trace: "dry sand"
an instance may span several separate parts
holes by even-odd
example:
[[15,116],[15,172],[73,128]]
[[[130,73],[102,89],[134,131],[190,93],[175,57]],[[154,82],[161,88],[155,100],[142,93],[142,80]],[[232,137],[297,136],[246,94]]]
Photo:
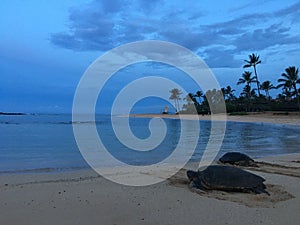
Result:
[[[248,115],[227,115],[227,121],[240,122],[263,123],[280,124],[291,125],[295,125],[300,126],[300,114],[296,112],[289,112],[287,116],[285,113],[279,112],[263,112],[261,113],[248,113]],[[155,117],[166,118],[171,118],[175,119],[179,118],[179,115],[171,114],[134,114],[129,116],[132,116],[130,117],[151,118]],[[182,114],[180,118],[187,119],[194,119],[195,115]],[[211,120],[211,116],[209,115],[199,115],[199,120]],[[214,120],[223,120],[225,116],[218,116],[218,114],[214,115]]]
[[[186,224],[190,225],[197,224],[228,224],[232,225],[253,224],[277,224],[294,225],[300,223],[300,178],[295,176],[283,175],[253,171],[266,179],[267,188],[271,195],[262,194],[258,195],[243,193],[229,193],[218,191],[201,192],[190,189],[185,174],[185,169],[196,169],[196,164],[190,164],[173,177],[164,182],[154,185],[143,187],[132,187],[115,184],[101,177],[91,170],[84,170],[75,172],[39,174],[1,174],[0,179],[0,224],[6,225],[57,224],[81,224],[85,225],[94,224],[108,225],[113,224],[160,224],[181,225]],[[293,174],[295,170],[300,170],[300,154],[292,154],[285,156],[273,157],[259,160],[265,162],[282,164]]]

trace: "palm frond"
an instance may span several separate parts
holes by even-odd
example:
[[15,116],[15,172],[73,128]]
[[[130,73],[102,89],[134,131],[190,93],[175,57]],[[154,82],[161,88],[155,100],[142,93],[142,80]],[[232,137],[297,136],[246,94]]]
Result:
[[240,78],[237,83],[237,85],[238,85],[242,84],[246,82],[244,79]]
[[247,68],[252,66],[249,64],[247,64],[243,66],[243,68]]

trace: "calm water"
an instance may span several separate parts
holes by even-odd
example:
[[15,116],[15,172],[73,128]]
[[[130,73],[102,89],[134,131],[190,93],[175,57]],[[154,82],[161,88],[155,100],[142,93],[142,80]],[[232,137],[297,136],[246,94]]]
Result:
[[[89,167],[81,155],[74,138],[71,120],[71,115],[36,115],[14,116],[7,116],[1,115],[0,120],[0,173],[7,171],[14,172],[38,172],[74,170]],[[300,127],[281,125],[269,125],[258,123],[246,123],[228,122],[224,139],[219,156],[225,152],[230,151],[237,151],[244,152],[255,158],[270,155],[293,153],[298,153],[300,144]],[[163,160],[171,153],[178,143],[181,126],[179,120],[171,119],[164,119],[167,126],[167,133],[165,138],[159,146],[150,151],[144,152],[139,152],[129,149],[116,139],[111,124],[109,116],[100,115],[96,116],[98,132],[106,148],[110,149],[110,153],[120,160],[133,165],[148,165]],[[191,160],[194,161],[200,160],[202,153],[206,146],[210,132],[210,122],[206,121],[200,121],[200,136],[196,150]],[[131,118],[130,123],[132,131],[138,138],[147,138],[150,134],[148,127],[149,119],[145,118]],[[190,124],[195,121],[189,121]]]

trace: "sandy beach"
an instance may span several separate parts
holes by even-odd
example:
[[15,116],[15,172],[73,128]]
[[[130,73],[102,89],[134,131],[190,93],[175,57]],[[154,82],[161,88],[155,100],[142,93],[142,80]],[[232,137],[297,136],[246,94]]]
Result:
[[[7,225],[16,225],[25,224],[29,225],[76,224],[89,225],[99,224],[103,225],[124,224],[136,225],[140,224],[179,225],[208,224],[212,225],[221,224],[239,225],[243,224],[252,225],[262,224],[271,225],[294,225],[300,223],[300,153],[294,154],[274,156],[257,159],[261,164],[259,168],[247,168],[248,170],[265,178],[267,189],[270,195],[262,194],[257,195],[248,193],[231,193],[219,191],[213,191],[203,192],[190,188],[186,176],[186,169],[197,169],[197,164],[193,163],[187,165],[172,177],[161,183],[143,187],[133,187],[116,184],[100,176],[92,170],[81,170],[69,172],[51,173],[25,173],[21,174],[13,173],[0,173],[0,224]],[[300,125],[299,115],[272,115],[268,114],[260,115],[256,114],[244,116],[228,116],[228,121],[271,123],[293,125]],[[106,168],[107,172],[115,176],[120,174],[113,168]],[[141,117],[155,117],[158,115],[133,115]],[[209,120],[209,116],[200,116],[200,119]],[[176,115],[164,115],[164,117],[176,118]],[[149,176],[158,176],[158,174],[149,173]],[[188,115],[184,116],[189,119]]]
[[[279,112],[264,112],[260,113],[248,113],[248,115],[229,115],[228,113],[227,118],[226,116],[227,121],[238,122],[267,123],[276,124],[295,125],[300,126],[300,114],[298,113],[289,112],[287,116],[285,113]],[[180,117],[179,116],[180,115],[170,114],[134,114],[129,116],[132,116],[130,117],[149,118],[159,117],[162,118],[171,118],[175,119]],[[195,115],[182,114],[180,116],[183,119],[195,119]],[[199,115],[199,120],[211,120],[211,116],[209,115]],[[224,116],[224,115],[220,116],[218,114],[214,115],[214,120],[223,120]]]
[[[173,177],[161,183],[144,187],[130,187],[113,183],[96,174],[91,170],[85,170],[74,172],[39,174],[1,174],[0,179],[1,204],[0,209],[0,224],[10,225],[31,224],[106,224],[210,224],[248,224],[288,224],[293,225],[299,223],[300,197],[300,154],[290,154],[290,155],[271,157],[258,160],[284,166],[287,173],[283,175],[269,171],[251,171],[264,177],[270,196],[263,194],[258,195],[243,193],[227,193],[218,191],[198,192],[189,187],[185,174],[185,169],[195,169],[197,165],[189,164]],[[280,166],[276,169],[280,170]]]

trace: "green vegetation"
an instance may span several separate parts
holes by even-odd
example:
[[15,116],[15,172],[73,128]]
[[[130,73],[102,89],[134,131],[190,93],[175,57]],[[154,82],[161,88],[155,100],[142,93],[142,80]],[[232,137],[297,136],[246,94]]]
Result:
[[179,89],[175,88],[174,88],[170,91],[171,94],[170,99],[173,100],[174,100],[176,111],[177,112],[181,111],[180,110],[180,105],[179,100],[181,100],[180,94],[181,96],[182,92]]
[[[249,112],[274,111],[300,111],[300,87],[299,89],[300,80],[298,68],[291,66],[285,69],[285,72],[281,74],[278,80],[278,84],[275,86],[268,80],[261,82],[258,80],[257,67],[261,62],[258,55],[252,54],[248,56],[250,60],[243,60],[247,63],[242,68],[247,68],[252,67],[254,72],[254,76],[251,71],[244,71],[237,82],[237,85],[244,85],[243,89],[239,96],[235,96],[235,91],[230,85],[220,90],[208,90],[205,94],[200,90],[194,93],[190,93],[182,99],[187,103],[184,103],[181,110],[180,109],[179,101],[181,98],[182,92],[177,89],[172,89],[170,99],[174,100],[177,112],[191,114],[207,114],[211,112],[220,112],[220,109],[216,108],[219,101],[225,101],[227,112],[233,115],[245,115]],[[273,89],[281,89],[281,93],[274,98],[271,97],[270,92]],[[254,82],[255,88],[251,87]],[[261,93],[262,90],[264,94]]]

